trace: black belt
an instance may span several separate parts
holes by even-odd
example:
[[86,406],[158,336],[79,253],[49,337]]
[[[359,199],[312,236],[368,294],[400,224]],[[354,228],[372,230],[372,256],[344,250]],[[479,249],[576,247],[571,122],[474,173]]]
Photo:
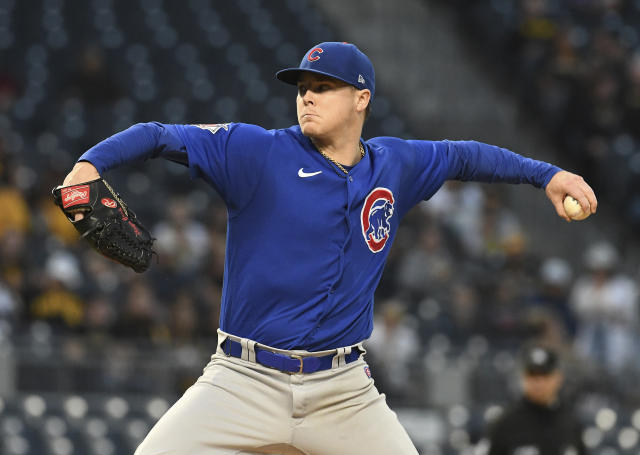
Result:
[[[336,354],[331,354],[319,357],[277,353],[255,346],[254,350],[257,363],[267,367],[290,373],[312,373],[332,368],[333,359]],[[226,355],[241,358],[242,352],[242,343],[226,338],[220,346]],[[346,363],[351,363],[359,358],[361,351],[356,347],[349,354],[345,354],[344,358]]]

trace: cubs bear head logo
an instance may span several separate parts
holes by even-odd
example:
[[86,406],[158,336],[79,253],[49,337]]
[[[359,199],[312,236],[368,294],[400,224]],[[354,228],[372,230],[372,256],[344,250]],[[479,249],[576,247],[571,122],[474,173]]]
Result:
[[390,235],[391,229],[390,220],[394,213],[394,199],[393,194],[388,188],[378,187],[371,191],[365,200],[361,213],[361,223],[363,236],[368,247],[372,252],[377,253],[383,249]]

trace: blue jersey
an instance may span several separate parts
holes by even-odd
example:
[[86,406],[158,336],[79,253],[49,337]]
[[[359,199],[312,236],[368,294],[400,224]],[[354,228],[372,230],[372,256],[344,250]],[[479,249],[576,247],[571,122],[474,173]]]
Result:
[[363,141],[365,156],[345,174],[321,155],[297,125],[288,129],[266,130],[257,126],[239,123],[211,125],[170,125],[147,123],[136,125],[96,145],[79,159],[93,163],[100,173],[133,160],[162,157],[188,165],[192,176],[203,178],[220,194],[228,208],[227,241],[220,327],[225,332],[283,349],[323,350],[357,343],[369,337],[372,330],[374,294],[401,219],[416,204],[429,198],[449,179],[532,184],[543,188],[559,168],[543,162],[526,158],[502,148],[471,141],[422,141],[383,137]]

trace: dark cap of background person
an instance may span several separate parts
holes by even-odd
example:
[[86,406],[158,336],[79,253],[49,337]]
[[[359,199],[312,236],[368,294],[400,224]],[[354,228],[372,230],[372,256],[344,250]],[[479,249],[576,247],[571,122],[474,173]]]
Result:
[[522,369],[525,374],[532,375],[547,375],[557,370],[559,365],[557,352],[550,348],[549,347],[537,344],[526,346],[522,353]]

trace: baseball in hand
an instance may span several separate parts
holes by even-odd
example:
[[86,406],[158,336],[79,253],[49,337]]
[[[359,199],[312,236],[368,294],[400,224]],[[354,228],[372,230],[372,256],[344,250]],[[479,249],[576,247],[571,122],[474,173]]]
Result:
[[564,200],[563,203],[566,214],[573,220],[584,220],[590,215],[589,211],[584,212],[578,201],[571,196],[567,195]]

